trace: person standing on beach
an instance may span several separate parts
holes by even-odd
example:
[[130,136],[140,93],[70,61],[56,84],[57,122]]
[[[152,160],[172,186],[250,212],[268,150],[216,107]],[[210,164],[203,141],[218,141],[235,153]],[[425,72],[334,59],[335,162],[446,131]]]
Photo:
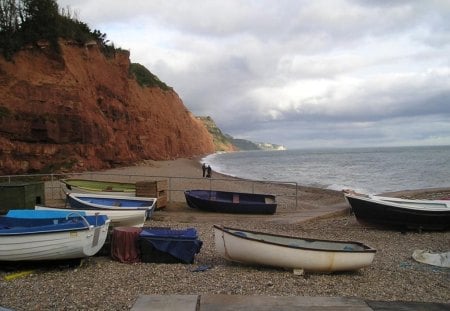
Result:
[[205,163],[203,163],[202,166],[203,177],[205,177],[207,168]]
[[212,174],[212,170],[210,165],[208,165],[207,168],[207,173],[206,177],[211,178]]

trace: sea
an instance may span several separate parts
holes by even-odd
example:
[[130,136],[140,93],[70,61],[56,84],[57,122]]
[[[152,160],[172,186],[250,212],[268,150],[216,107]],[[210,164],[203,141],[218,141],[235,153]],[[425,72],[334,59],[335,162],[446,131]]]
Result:
[[450,146],[420,146],[416,147],[394,147],[360,148],[318,149],[272,151],[245,151],[211,154],[201,160],[210,165],[213,171],[228,175],[246,179],[277,182],[292,182],[301,185],[335,190],[352,189],[361,193],[372,194],[396,191],[431,188],[450,187]]

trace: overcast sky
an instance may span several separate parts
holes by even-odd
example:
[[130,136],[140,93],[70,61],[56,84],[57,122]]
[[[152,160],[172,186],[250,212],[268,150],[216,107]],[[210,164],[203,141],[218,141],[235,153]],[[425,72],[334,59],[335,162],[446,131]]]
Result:
[[450,145],[450,0],[403,1],[399,0],[346,0],[310,0],[141,0],[137,1],[95,0],[57,0],[61,9],[69,7],[92,29],[100,29],[115,46],[131,51],[131,61],[142,64],[177,92],[192,114],[212,117],[222,131],[235,137],[284,145],[288,148],[420,145]]

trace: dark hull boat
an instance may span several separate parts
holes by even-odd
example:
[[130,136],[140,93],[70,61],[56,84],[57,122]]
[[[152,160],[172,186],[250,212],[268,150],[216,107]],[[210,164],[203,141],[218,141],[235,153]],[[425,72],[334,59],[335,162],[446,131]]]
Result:
[[276,200],[274,195],[231,192],[222,191],[200,190],[187,190],[185,194],[186,201],[189,207],[207,211],[226,213],[249,214],[275,214],[277,206]]
[[430,201],[429,205],[423,203],[423,199],[419,204],[414,204],[406,202],[395,202],[395,200],[383,200],[350,193],[346,193],[345,196],[352,209],[358,221],[363,224],[373,225],[377,226],[403,230],[413,229],[420,230],[445,230],[450,229],[450,209],[447,204],[437,204],[436,201]]

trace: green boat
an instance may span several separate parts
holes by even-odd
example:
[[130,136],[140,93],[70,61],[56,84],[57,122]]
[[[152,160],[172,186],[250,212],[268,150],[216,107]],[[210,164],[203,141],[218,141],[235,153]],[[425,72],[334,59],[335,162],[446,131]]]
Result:
[[63,183],[67,191],[64,192],[92,193],[104,193],[118,195],[131,196],[135,196],[136,188],[135,183],[118,182],[110,181],[93,180],[85,179],[61,179],[60,181]]

